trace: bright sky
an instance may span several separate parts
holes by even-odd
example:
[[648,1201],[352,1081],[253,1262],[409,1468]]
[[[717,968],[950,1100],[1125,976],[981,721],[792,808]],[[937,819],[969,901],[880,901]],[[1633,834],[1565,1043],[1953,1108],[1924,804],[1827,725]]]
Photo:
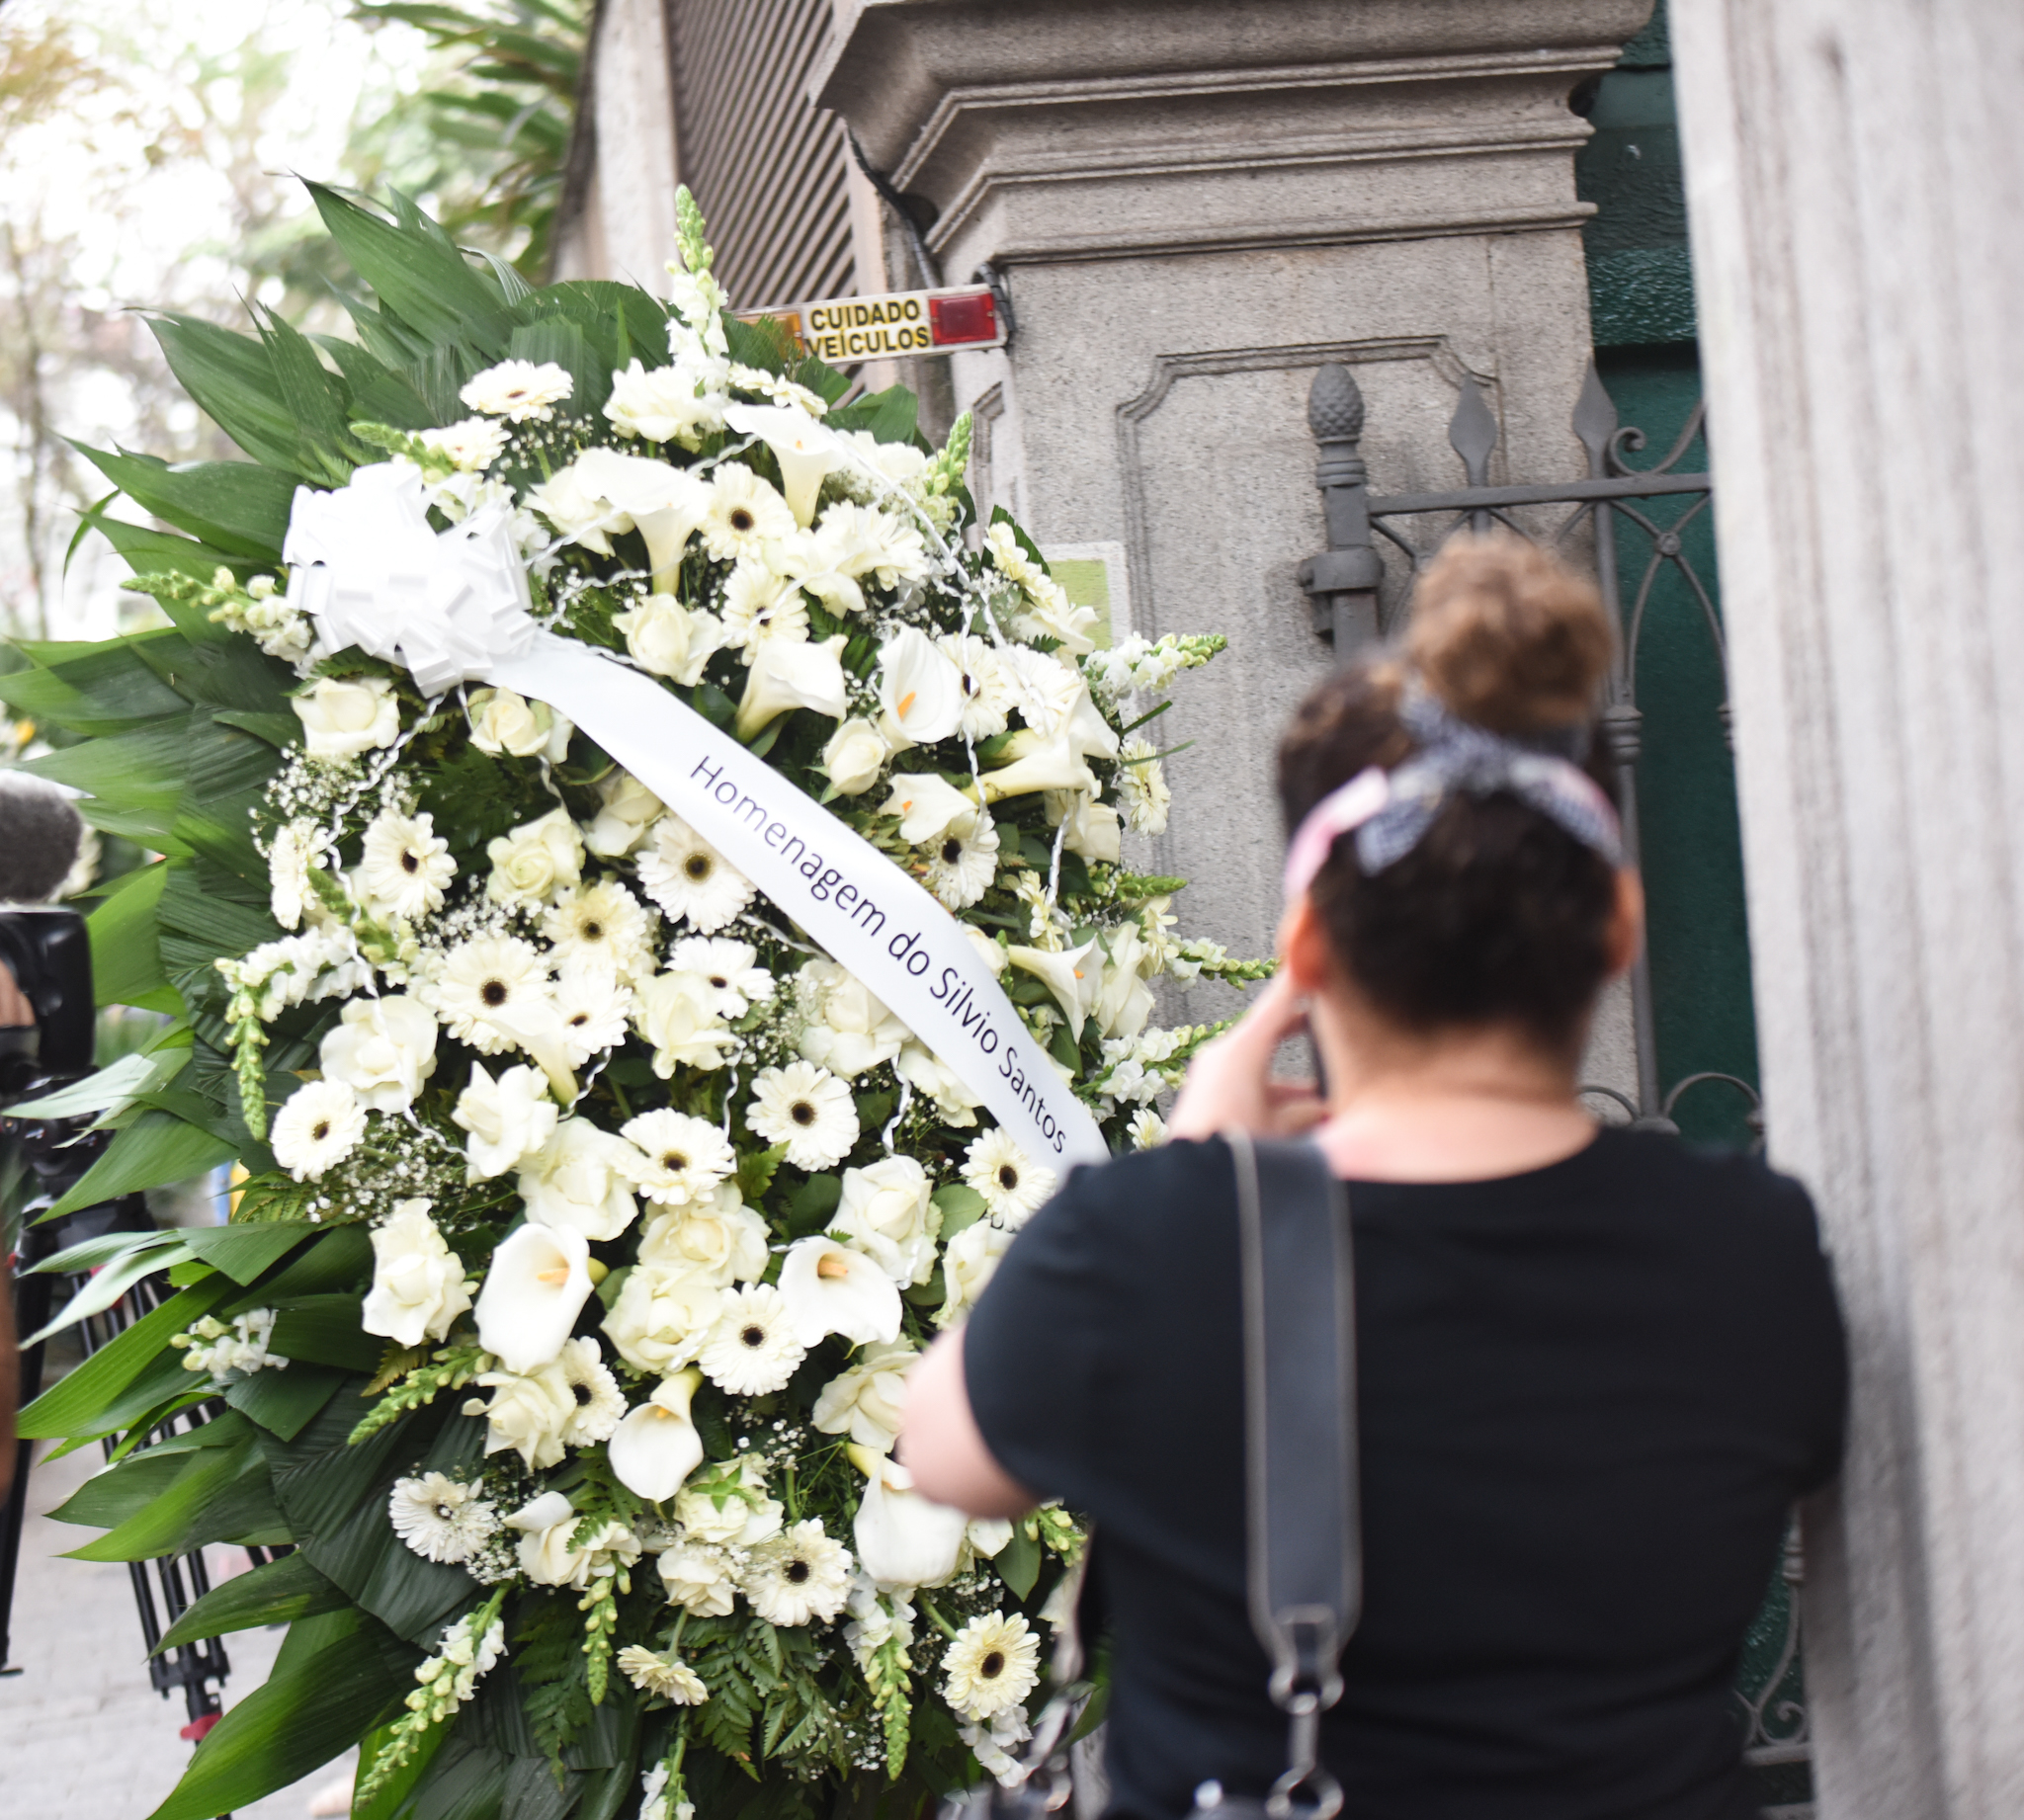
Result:
[[[419,36],[400,26],[370,31],[349,19],[349,0],[181,0],[174,6],[133,5],[133,0],[15,0],[0,13],[0,37],[28,41],[51,18],[68,22],[78,48],[121,77],[50,119],[13,132],[0,152],[1,204],[10,222],[51,243],[74,235],[66,264],[76,303],[88,311],[146,302],[231,322],[246,282],[236,257],[245,198],[264,204],[279,190],[282,218],[306,216],[309,202],[286,173],[337,177],[354,116],[377,117],[420,79],[427,51]],[[62,432],[102,447],[135,430],[134,393],[122,375],[109,370],[80,373],[56,402]],[[80,556],[65,582],[57,635],[101,637],[115,629],[120,566],[106,550],[102,561]],[[0,527],[0,577],[21,574],[17,527]],[[174,430],[194,427],[195,407],[183,403]]]

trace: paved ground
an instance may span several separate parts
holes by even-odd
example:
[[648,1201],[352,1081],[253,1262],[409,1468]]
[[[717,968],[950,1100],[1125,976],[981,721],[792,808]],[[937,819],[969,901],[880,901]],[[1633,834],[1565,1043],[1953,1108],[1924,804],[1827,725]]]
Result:
[[[165,1700],[151,1690],[126,1567],[57,1559],[96,1531],[50,1521],[43,1513],[62,1502],[101,1462],[93,1448],[34,1472],[13,1627],[13,1659],[25,1672],[0,1681],[0,1813],[8,1820],[144,1820],[171,1789],[193,1748],[177,1735],[186,1717],[180,1693]],[[233,1669],[225,1690],[227,1708],[261,1684],[281,1644],[281,1630],[236,1633],[225,1640]],[[237,1812],[236,1820],[308,1820],[313,1798],[344,1769],[342,1765]],[[212,1582],[246,1565],[242,1550],[209,1550]]]

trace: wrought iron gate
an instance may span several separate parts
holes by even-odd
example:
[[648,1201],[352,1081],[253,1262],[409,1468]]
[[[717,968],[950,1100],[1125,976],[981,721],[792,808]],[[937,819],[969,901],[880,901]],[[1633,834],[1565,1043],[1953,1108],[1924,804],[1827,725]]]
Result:
[[[1320,367],[1309,391],[1308,423],[1319,449],[1315,479],[1322,499],[1329,547],[1300,567],[1317,633],[1332,640],[1341,659],[1392,630],[1407,590],[1389,587],[1380,538],[1405,557],[1408,581],[1455,531],[1502,526],[1592,566],[1620,636],[1599,725],[1616,779],[1627,853],[1634,865],[1645,858],[1639,802],[1639,767],[1644,755],[1644,713],[1640,704],[1640,665],[1656,585],[1667,572],[1680,578],[1691,595],[1724,677],[1720,721],[1725,743],[1729,732],[1724,633],[1712,578],[1697,567],[1688,535],[1711,514],[1714,481],[1708,471],[1682,471],[1683,460],[1705,438],[1705,410],[1698,403],[1664,456],[1640,469],[1630,461],[1647,446],[1642,430],[1620,424],[1616,406],[1592,363],[1570,424],[1588,461],[1585,478],[1537,484],[1490,484],[1489,473],[1500,431],[1480,388],[1465,374],[1448,438],[1463,467],[1464,485],[1447,492],[1374,495],[1360,449],[1366,406],[1352,373],[1340,364]],[[1738,1723],[1768,1820],[1809,1820],[1813,1813],[1809,1738],[1796,1594],[1804,1573],[1796,1523],[1747,1645],[1736,1693]],[[1634,1126],[1675,1132],[1683,1097],[1709,1088],[1740,1096],[1754,1142],[1762,1140],[1761,1101],[1742,1071],[1699,1069],[1667,1083],[1661,1075],[1650,957],[1641,952],[1630,979],[1636,1069],[1635,1092],[1598,1084],[1583,1093],[1613,1104]]]

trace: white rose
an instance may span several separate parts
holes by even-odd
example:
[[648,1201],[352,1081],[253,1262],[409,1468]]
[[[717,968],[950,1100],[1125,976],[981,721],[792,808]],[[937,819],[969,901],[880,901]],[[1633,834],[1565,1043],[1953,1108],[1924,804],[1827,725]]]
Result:
[[[970,1092],[958,1075],[916,1038],[905,1042],[892,1063],[895,1071],[915,1092],[933,1101],[942,1120],[953,1127],[968,1128],[976,1124],[974,1110],[982,1102]],[[991,951],[1002,958],[1005,951],[990,943]]]
[[630,1165],[636,1162],[636,1153],[627,1141],[584,1118],[562,1118],[542,1148],[524,1162],[516,1183],[530,1221],[553,1228],[571,1227],[593,1242],[618,1238],[636,1217],[637,1203],[630,1189]]
[[643,1263],[632,1269],[601,1326],[623,1359],[637,1370],[664,1374],[692,1362],[720,1314],[722,1293],[708,1273]]
[[704,977],[686,972],[662,972],[641,983],[635,991],[634,1025],[654,1050],[653,1067],[659,1078],[669,1079],[677,1063],[712,1071],[724,1065],[724,1053],[737,1039],[717,1014],[715,991]]
[[561,1436],[578,1410],[572,1387],[559,1361],[552,1361],[527,1375],[501,1370],[481,1374],[475,1381],[493,1391],[491,1402],[482,1408],[488,1422],[486,1452],[510,1448],[520,1453],[529,1470],[541,1470],[560,1463],[566,1451]]
[[864,1349],[849,1369],[824,1386],[813,1405],[812,1419],[817,1430],[830,1434],[847,1434],[852,1442],[887,1453],[894,1445],[899,1428],[906,1372],[920,1356],[905,1342],[872,1345]]
[[528,757],[540,755],[555,764],[565,755],[573,725],[546,703],[528,700],[512,690],[487,688],[471,692],[466,704],[472,743],[487,754]]
[[626,635],[629,653],[643,669],[688,687],[698,683],[709,660],[722,642],[722,624],[715,616],[686,608],[669,594],[651,594],[636,608],[613,618],[614,626]]
[[429,1216],[430,1200],[417,1198],[396,1202],[388,1219],[371,1233],[376,1259],[374,1281],[364,1303],[361,1324],[367,1333],[388,1338],[407,1348],[419,1347],[424,1340],[443,1341],[459,1316],[470,1309],[473,1284],[465,1281],[464,1268]]
[[539,1518],[549,1515],[559,1494],[546,1493],[507,1521],[524,1531],[516,1549],[522,1571],[536,1584],[586,1590],[602,1554],[626,1567],[637,1559],[641,1550],[626,1526],[612,1520],[597,1528],[580,1546],[573,1539],[581,1520],[562,1498],[563,1515],[542,1528],[531,1527]]
[[669,1602],[699,1616],[726,1616],[733,1611],[736,1586],[730,1575],[726,1556],[722,1548],[683,1543],[659,1553],[657,1564]]
[[770,1232],[763,1218],[743,1203],[733,1184],[724,1184],[706,1201],[658,1214],[642,1228],[638,1253],[640,1264],[697,1275],[722,1287],[736,1282],[755,1282],[764,1275],[768,1261]]
[[614,858],[625,856],[636,847],[648,828],[665,810],[660,798],[629,773],[620,770],[605,778],[598,786],[603,805],[583,836],[588,851],[601,857]]
[[859,716],[842,722],[822,750],[820,762],[837,793],[844,795],[860,795],[877,782],[889,756],[886,741],[873,723]]
[[404,994],[390,994],[378,999],[353,999],[344,1006],[339,1025],[323,1037],[318,1058],[323,1076],[349,1084],[367,1108],[383,1113],[405,1112],[436,1067],[437,1020],[428,1009]]
[[578,830],[565,809],[558,806],[534,822],[523,825],[488,842],[487,855],[493,865],[487,891],[492,900],[512,906],[540,903],[580,881],[584,850]]
[[382,677],[367,677],[350,680],[320,679],[290,702],[304,730],[307,753],[311,758],[345,760],[391,744],[400,732],[399,709],[391,681]]
[[845,1170],[838,1211],[828,1229],[844,1236],[851,1247],[867,1254],[900,1286],[924,1283],[933,1272],[941,1215],[930,1199],[931,1185],[922,1165],[910,1157],[893,1155],[862,1169]]
[[983,1291],[1015,1234],[983,1217],[956,1234],[944,1249],[943,1266],[947,1294],[943,1307],[936,1316],[937,1325],[947,1327],[962,1319]]
[[1135,1036],[1143,1030],[1154,1007],[1154,999],[1142,976],[1142,967],[1151,956],[1137,927],[1128,924],[1111,933],[1101,987],[1092,1013],[1104,1037]]
[[453,1121],[467,1132],[468,1179],[472,1182],[493,1178],[515,1167],[528,1153],[540,1148],[553,1131],[559,1114],[542,1074],[524,1064],[506,1069],[495,1082],[480,1063],[473,1063],[470,1081],[452,1112]]
[[676,1501],[674,1514],[687,1539],[751,1547],[779,1532],[784,1513],[781,1503],[764,1495],[764,1481],[759,1471],[748,1462],[741,1467],[740,1483],[752,1497],[735,1494],[724,1495],[720,1504],[714,1492],[685,1488]]
[[848,969],[830,961],[816,958],[805,963],[798,977],[798,988],[817,1009],[805,1027],[799,1046],[801,1056],[848,1080],[894,1057],[910,1033]]

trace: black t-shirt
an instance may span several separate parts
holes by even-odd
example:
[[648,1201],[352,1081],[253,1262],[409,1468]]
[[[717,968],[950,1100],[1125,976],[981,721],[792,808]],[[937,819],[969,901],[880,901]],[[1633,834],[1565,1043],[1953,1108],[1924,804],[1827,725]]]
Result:
[[[1739,1820],[1753,1814],[1729,1696],[1745,1630],[1768,1589],[1791,1504],[1837,1468],[1846,1390],[1845,1343],[1807,1194],[1753,1160],[1698,1153],[1666,1138],[1607,1130],[1575,1157],[1518,1177],[1450,1186],[1352,1183],[1366,1587],[1363,1619],[1345,1657],[1346,1695],[1324,1721],[1323,1756],[1348,1792],[1343,1820]],[[1223,1142],[1180,1143],[1076,1173],[1014,1242],[970,1320],[964,1345],[970,1402],[990,1452],[1018,1481],[1094,1519],[1103,1606],[1114,1648],[1108,1755],[1115,1817],[1178,1820],[1206,1779],[1236,1794],[1261,1794],[1285,1766],[1286,1724],[1266,1697],[1267,1662],[1246,1617],[1238,1257],[1231,1158]]]

